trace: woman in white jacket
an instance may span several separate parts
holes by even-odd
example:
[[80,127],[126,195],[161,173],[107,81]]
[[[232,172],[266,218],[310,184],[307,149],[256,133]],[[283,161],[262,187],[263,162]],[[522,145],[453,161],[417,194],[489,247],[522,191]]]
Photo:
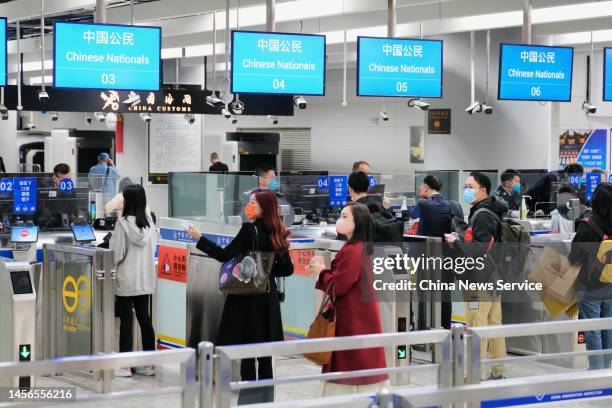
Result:
[[[150,297],[156,290],[156,280],[154,262],[155,248],[158,237],[154,223],[150,216],[146,214],[146,195],[144,189],[140,184],[128,185],[123,191],[124,205],[122,216],[118,218],[109,246],[114,252],[115,263],[117,264],[116,294],[118,311],[120,319],[120,352],[131,352],[133,339],[132,330],[133,319],[132,308],[135,310],[137,319],[141,330],[143,350],[155,350],[155,335],[149,310]],[[154,375],[154,367],[137,367],[133,369],[137,374]],[[133,374],[129,368],[116,370],[115,376],[122,377],[128,377]]]

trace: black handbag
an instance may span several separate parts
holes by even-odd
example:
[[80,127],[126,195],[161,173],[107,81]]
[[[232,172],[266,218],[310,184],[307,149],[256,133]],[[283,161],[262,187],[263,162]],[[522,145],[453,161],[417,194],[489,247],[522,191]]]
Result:
[[258,231],[256,226],[252,225],[254,229],[254,242],[253,249],[241,254],[226,262],[221,266],[219,274],[219,290],[222,294],[241,295],[253,295],[262,294],[268,292],[270,288],[270,275],[274,264],[275,256],[275,252],[264,252],[258,250]]

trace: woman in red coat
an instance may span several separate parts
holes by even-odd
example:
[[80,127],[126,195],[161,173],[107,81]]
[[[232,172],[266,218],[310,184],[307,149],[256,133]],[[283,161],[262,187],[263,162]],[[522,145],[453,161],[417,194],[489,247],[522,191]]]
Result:
[[[332,281],[335,292],[336,337],[382,333],[378,302],[363,299],[375,299],[372,284],[372,273],[368,247],[368,243],[372,242],[372,225],[368,208],[362,204],[350,203],[342,211],[336,226],[338,234],[346,237],[347,241],[331,263],[331,269],[325,269],[319,258],[313,258],[310,263],[310,271],[319,275],[316,285],[317,289],[324,291]],[[323,373],[362,370],[386,367],[384,348],[379,347],[367,349],[334,351],[330,364],[323,366]],[[381,388],[389,386],[388,376],[383,374],[370,376],[324,382],[322,392],[324,396],[352,393],[376,392]],[[362,290],[372,291],[366,294]]]

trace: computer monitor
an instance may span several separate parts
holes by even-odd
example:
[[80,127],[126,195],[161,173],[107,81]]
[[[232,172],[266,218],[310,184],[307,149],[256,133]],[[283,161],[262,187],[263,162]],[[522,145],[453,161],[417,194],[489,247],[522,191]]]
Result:
[[10,243],[34,243],[38,241],[38,237],[39,229],[37,226],[28,225],[26,226],[12,226],[11,234]]
[[46,188],[38,191],[38,213],[36,214],[35,221],[43,231],[51,231],[56,230],[69,231],[72,224],[82,222],[89,219],[89,189],[85,188],[74,188],[71,193],[62,193],[58,188]]
[[96,239],[92,226],[88,224],[81,225],[72,225],[71,228],[74,238],[77,243],[87,243],[95,241]]
[[331,209],[329,205],[329,195],[327,183],[328,171],[283,171],[279,173],[280,190],[286,200],[295,208],[301,208],[308,219],[319,219],[326,218]]

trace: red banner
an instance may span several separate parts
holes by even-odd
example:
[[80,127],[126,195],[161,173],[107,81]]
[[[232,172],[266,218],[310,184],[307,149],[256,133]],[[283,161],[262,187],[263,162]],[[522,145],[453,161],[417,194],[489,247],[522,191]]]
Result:
[[158,278],[179,282],[186,283],[187,263],[187,249],[160,245],[158,251]]

